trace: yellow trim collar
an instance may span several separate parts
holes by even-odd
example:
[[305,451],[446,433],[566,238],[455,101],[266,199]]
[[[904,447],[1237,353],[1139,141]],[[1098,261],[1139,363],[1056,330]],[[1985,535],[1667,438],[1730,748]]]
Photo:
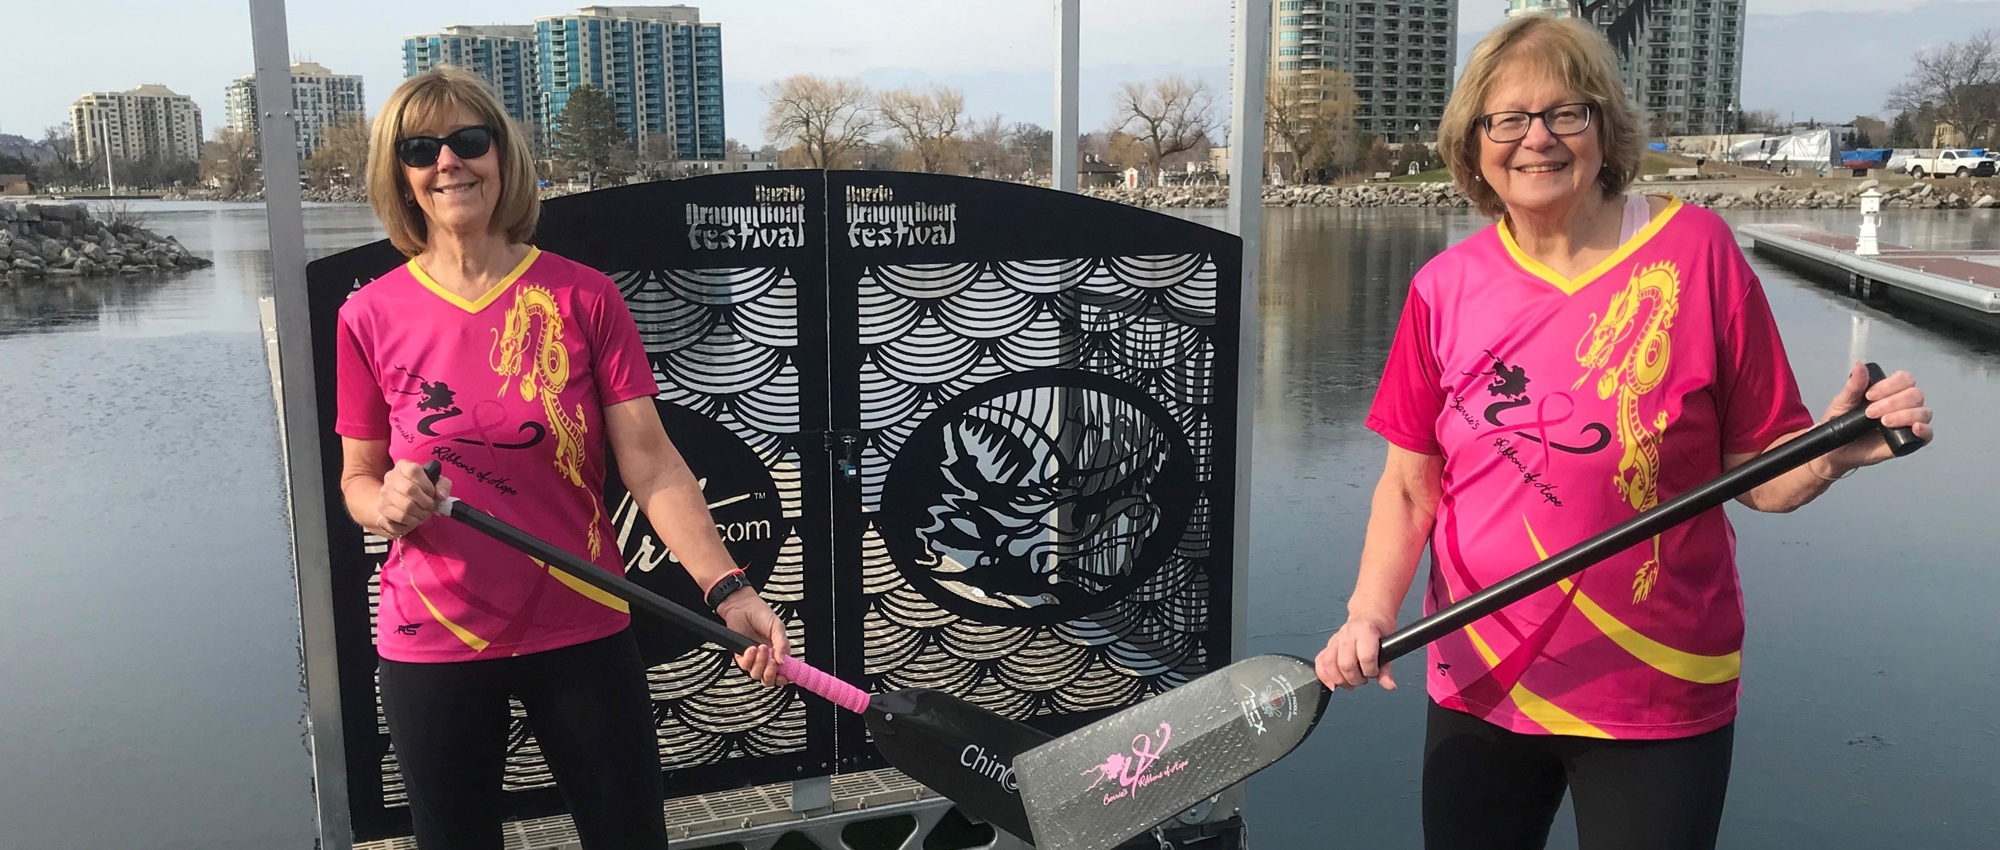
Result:
[[1624,261],[1646,244],[1668,223],[1684,205],[1678,198],[1668,196],[1668,205],[1638,233],[1596,266],[1574,279],[1565,277],[1526,254],[1514,239],[1504,216],[1498,224],[1499,236],[1508,254],[1523,270],[1544,280],[1568,296],[1574,294]]
[[424,286],[445,301],[470,313],[478,313],[497,299],[532,266],[541,253],[537,247],[531,245],[528,253],[510,272],[475,301],[469,301],[445,288],[426,273],[413,258],[405,263],[411,274]]

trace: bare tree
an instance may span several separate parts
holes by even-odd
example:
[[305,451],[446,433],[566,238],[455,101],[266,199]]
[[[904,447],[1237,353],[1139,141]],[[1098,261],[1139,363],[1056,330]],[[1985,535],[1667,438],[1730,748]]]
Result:
[[1159,175],[1161,161],[1170,155],[1193,149],[1218,125],[1210,111],[1214,97],[1205,81],[1171,75],[1146,83],[1124,82],[1113,96],[1114,115],[1112,126],[1115,130],[1129,131],[1145,149],[1147,162],[1153,175]]
[[322,145],[304,162],[307,179],[316,187],[351,186],[363,186],[366,182],[366,167],[370,143],[370,133],[367,121],[356,115],[322,129]]
[[1321,71],[1314,81],[1317,85],[1306,85],[1303,77],[1291,74],[1272,78],[1267,88],[1267,128],[1273,142],[1271,156],[1276,160],[1288,153],[1293,167],[1289,179],[1298,182],[1330,165],[1346,163],[1354,157],[1357,145],[1353,119],[1354,96],[1350,78],[1345,72]]
[[1939,124],[1952,126],[1969,144],[1996,121],[1994,89],[2000,88],[2000,34],[1990,29],[1975,34],[1962,42],[1951,42],[1939,48],[1919,51],[1913,58],[1913,67],[1906,81],[1891,91],[1888,107],[1908,112],[1925,111]]
[[958,134],[964,111],[964,98],[961,90],[939,85],[923,91],[907,88],[882,93],[876,100],[877,113],[882,124],[898,136],[917,159],[923,172],[940,172],[959,146]]
[[237,196],[249,194],[259,188],[260,170],[257,140],[252,134],[228,128],[217,130],[216,135],[203,146],[200,173],[202,179],[211,183],[226,196]]
[[807,75],[794,75],[764,88],[762,93],[771,104],[763,123],[764,134],[775,143],[797,151],[792,159],[807,167],[823,169],[845,164],[844,157],[866,142],[877,126],[869,90],[858,81]]
[[1011,176],[1021,170],[1020,166],[1012,161],[1008,147],[1008,129],[1002,116],[996,113],[983,119],[975,119],[968,123],[960,138],[959,153],[972,176]]

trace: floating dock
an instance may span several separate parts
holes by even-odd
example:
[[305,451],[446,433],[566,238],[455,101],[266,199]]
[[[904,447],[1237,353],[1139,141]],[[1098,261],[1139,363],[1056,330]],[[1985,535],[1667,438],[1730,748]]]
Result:
[[1932,251],[1880,242],[1877,255],[1863,256],[1856,253],[1857,238],[1803,225],[1783,224],[1749,224],[1738,227],[1757,253],[1862,300],[1882,298],[1924,310],[1987,333],[2000,333],[2000,251]]

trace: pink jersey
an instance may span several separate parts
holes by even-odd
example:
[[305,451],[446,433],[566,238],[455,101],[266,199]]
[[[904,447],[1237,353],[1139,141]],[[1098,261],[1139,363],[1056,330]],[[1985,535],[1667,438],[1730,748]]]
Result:
[[[1443,496],[1430,543],[1433,562],[1425,608],[1426,614],[1501,580],[1720,474],[1724,454],[1760,452],[1785,434],[1811,426],[1765,295],[1724,222],[1708,210],[1673,202],[1608,259],[1576,279],[1567,279],[1521,253],[1503,222],[1434,257],[1415,278],[1367,426],[1401,447],[1444,457]],[[1633,739],[1685,737],[1718,728],[1735,716],[1744,620],[1731,525],[1719,507],[1432,644],[1425,673],[1432,699],[1517,732]]]
[[[469,302],[436,284],[412,261],[361,288],[341,307],[337,334],[338,434],[355,439],[387,440],[393,460],[441,461],[456,498],[619,574],[624,568],[601,497],[605,472],[603,407],[658,393],[634,322],[616,286],[603,273],[533,248],[518,266],[479,300]],[[519,655],[577,644],[619,632],[630,622],[625,603],[464,526],[437,517],[392,544],[381,574],[376,643],[383,658],[409,662],[447,662]]]

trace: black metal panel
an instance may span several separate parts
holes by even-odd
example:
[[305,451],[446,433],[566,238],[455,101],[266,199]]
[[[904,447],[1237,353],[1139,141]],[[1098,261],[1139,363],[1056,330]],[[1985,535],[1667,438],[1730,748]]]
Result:
[[[1049,190],[963,178],[856,172],[759,172],[623,187],[548,202],[535,243],[610,274],[632,310],[661,386],[661,419],[700,479],[731,552],[794,624],[794,639],[811,663],[873,690],[935,687],[1051,731],[1065,731],[1228,662],[1240,240],[1181,219]],[[796,690],[765,691],[734,672],[729,658],[640,620],[653,689],[670,796],[882,766],[858,720]],[[409,834],[408,815],[377,701],[373,640],[374,578],[388,547],[362,536],[341,507],[332,366],[334,315],[350,291],[404,261],[383,241],[318,261],[309,266],[342,699],[353,826],[362,841]],[[615,478],[606,487],[629,578],[698,610],[698,590],[669,560]],[[517,724],[508,763],[508,817],[539,817],[563,809],[529,733]]]
[[[831,665],[833,595],[808,590],[828,583],[826,395],[822,173],[765,172],[627,187],[553,200],[545,205],[536,245],[609,273],[627,299],[663,390],[658,403],[669,433],[705,484],[713,512],[731,551],[793,624],[793,641],[814,665]],[[830,772],[834,708],[795,689],[767,690],[736,673],[730,657],[635,617],[648,663],[669,797]],[[352,290],[404,261],[385,240],[320,260],[309,267],[335,599],[334,604],[351,807],[357,839],[368,840],[409,834],[400,780],[379,711],[372,630],[376,576],[388,546],[364,536],[346,516],[338,489],[340,454],[334,419],[333,330],[337,309]],[[613,472],[606,493],[631,579],[698,611],[704,607],[694,583],[669,560]],[[560,813],[564,806],[517,705],[506,774],[508,819]]]
[[[830,172],[828,269],[834,428],[860,435],[856,477],[836,479],[836,670],[873,690],[934,687],[1051,731],[1062,731],[1196,677],[1228,662],[1240,239],[1181,219],[1065,193],[979,180],[901,173]],[[861,723],[842,717],[838,750],[843,771],[879,766]]]

